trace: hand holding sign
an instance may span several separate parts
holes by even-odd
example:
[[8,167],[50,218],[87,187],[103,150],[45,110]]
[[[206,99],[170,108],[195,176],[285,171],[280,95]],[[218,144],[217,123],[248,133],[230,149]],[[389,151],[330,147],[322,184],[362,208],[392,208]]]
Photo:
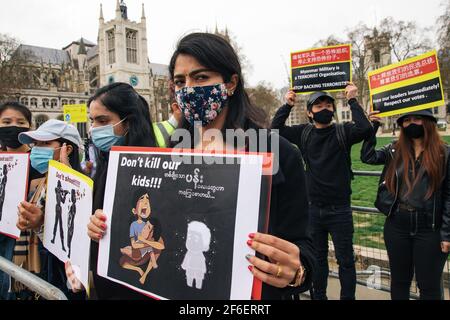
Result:
[[291,90],[286,93],[285,98],[287,104],[292,107],[295,105],[296,99],[296,95],[294,91]]
[[18,218],[17,227],[22,231],[33,229],[38,229],[43,225],[44,221],[44,214],[41,209],[34,204],[24,201],[19,204],[18,209]]
[[358,93],[358,89],[356,85],[354,83],[350,82],[348,82],[348,84],[346,88],[345,87],[345,92],[347,100],[349,100],[357,97]]

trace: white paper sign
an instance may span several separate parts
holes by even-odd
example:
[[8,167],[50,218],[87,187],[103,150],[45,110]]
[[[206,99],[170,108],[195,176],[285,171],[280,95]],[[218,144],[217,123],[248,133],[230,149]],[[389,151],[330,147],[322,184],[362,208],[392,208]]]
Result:
[[254,280],[248,269],[247,254],[256,254],[247,246],[248,234],[258,231],[259,223],[267,217],[267,198],[261,199],[262,177],[264,157],[258,154],[249,155],[239,154],[202,154],[191,152],[163,151],[159,149],[139,149],[115,146],[110,153],[103,211],[107,218],[108,230],[99,245],[98,274],[110,280],[157,299],[251,299]]
[[92,197],[93,181],[89,178],[74,170],[56,161],[50,161],[47,182],[47,188],[45,212],[44,238],[43,245],[60,260],[65,263],[70,261],[76,277],[80,280],[84,287],[89,290],[88,280],[89,264],[90,240],[87,234],[87,228],[92,212]]
[[18,218],[18,204],[26,199],[26,195],[28,182],[29,158],[29,153],[18,153],[0,152],[0,233],[1,233],[13,238],[18,239],[20,235],[20,231],[16,226]]

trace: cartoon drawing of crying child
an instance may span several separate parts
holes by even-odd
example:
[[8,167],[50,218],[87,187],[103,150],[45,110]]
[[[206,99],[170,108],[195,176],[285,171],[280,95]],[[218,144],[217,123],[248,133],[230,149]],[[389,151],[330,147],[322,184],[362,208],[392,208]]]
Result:
[[[165,249],[164,242],[161,236],[161,229],[159,221],[154,218],[150,218],[151,213],[151,209],[149,197],[147,193],[143,194],[141,193],[137,200],[136,204],[132,211],[136,218],[136,221],[132,222],[130,226],[130,237],[131,245],[120,249],[122,256],[119,263],[125,269],[137,271],[141,277],[139,280],[141,284],[144,284],[149,273],[153,269],[159,268],[156,262],[162,250]],[[140,268],[148,264],[145,273],[142,268]]]
[[202,289],[203,282],[205,273],[207,272],[205,255],[203,254],[209,251],[209,249],[211,238],[211,233],[208,227],[202,222],[193,221],[188,224],[188,229],[186,243],[187,252],[182,263],[181,268],[186,271],[186,278],[188,287],[193,287],[193,282],[195,279],[195,285],[197,289]]

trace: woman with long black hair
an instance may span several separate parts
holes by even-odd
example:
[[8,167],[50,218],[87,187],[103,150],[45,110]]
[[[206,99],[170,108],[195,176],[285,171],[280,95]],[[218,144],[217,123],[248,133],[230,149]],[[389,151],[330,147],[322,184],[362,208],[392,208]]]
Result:
[[409,300],[410,286],[414,273],[420,290],[420,299],[442,300],[441,278],[450,247],[450,164],[448,160],[449,148],[440,137],[436,126],[437,121],[430,110],[421,110],[402,115],[397,121],[400,131],[399,140],[386,146],[379,150],[375,150],[376,142],[376,132],[380,125],[379,111],[370,113],[370,120],[374,122],[373,134],[363,145],[361,152],[361,160],[366,164],[384,165],[375,205],[387,217],[384,228],[384,237],[391,270],[391,297],[395,300]]
[[91,222],[88,227],[88,233],[92,240],[91,252],[92,270],[94,274],[94,284],[98,298],[102,300],[117,299],[144,299],[144,296],[111,281],[96,275],[97,268],[98,242],[103,236],[106,230],[105,217],[102,212],[108,167],[109,152],[114,145],[121,146],[156,147],[157,143],[153,129],[148,105],[144,98],[137,93],[130,85],[123,83],[115,83],[99,89],[88,101],[89,112],[92,128],[90,133],[92,141],[99,153],[94,181],[93,209],[95,214],[91,218]]
[[[170,62],[169,71],[176,100],[184,116],[183,128],[188,129],[192,134],[196,129],[199,137],[198,142],[191,137],[190,141],[178,141],[173,144],[211,151],[239,150],[249,152],[273,152],[278,166],[278,171],[273,173],[268,234],[256,233],[249,234],[248,246],[262,255],[264,259],[253,256],[247,256],[249,267],[241,272],[250,272],[263,283],[262,299],[291,299],[310,288],[314,262],[311,240],[307,232],[308,222],[308,205],[306,195],[305,176],[299,152],[286,140],[268,131],[262,131],[267,123],[265,113],[259,108],[252,105],[245,89],[241,67],[237,54],[228,41],[219,36],[207,33],[192,33],[180,40]],[[208,131],[211,129],[222,132],[225,138],[227,129],[232,132],[253,130],[255,135],[248,134],[243,145],[237,145],[234,140],[218,139],[211,141]],[[278,141],[279,150],[271,149],[273,139]]]

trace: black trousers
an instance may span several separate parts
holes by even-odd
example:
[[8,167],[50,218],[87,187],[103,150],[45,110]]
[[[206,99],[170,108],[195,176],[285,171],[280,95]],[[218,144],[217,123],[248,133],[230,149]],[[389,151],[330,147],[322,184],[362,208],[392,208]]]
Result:
[[414,273],[415,273],[421,300],[439,300],[443,299],[443,295],[441,287],[441,279],[444,266],[448,256],[441,251],[441,242],[439,230],[434,231],[427,226],[426,215],[422,213],[397,211],[391,216],[386,219],[384,230],[384,237],[389,259],[391,274],[391,298],[394,300],[408,300],[409,298],[411,284]]
[[318,206],[311,203],[310,208],[311,226],[313,242],[316,250],[317,267],[314,272],[313,287],[313,300],[327,300],[327,285],[329,272],[328,259],[328,237],[330,233],[335,248],[335,252],[339,269],[339,278],[341,287],[340,300],[354,300],[356,289],[356,275],[355,260],[353,248],[353,235],[354,231],[352,213],[350,206]]

